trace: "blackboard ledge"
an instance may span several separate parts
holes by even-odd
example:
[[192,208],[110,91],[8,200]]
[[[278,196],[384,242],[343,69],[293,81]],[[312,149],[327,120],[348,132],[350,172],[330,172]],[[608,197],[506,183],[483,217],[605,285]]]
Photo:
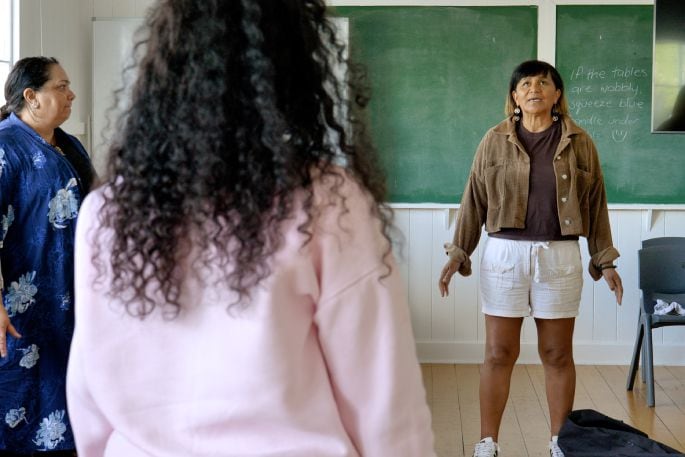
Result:
[[[627,204],[623,203],[621,204],[608,204],[609,211],[643,211],[643,226],[646,231],[650,231],[654,224],[655,219],[664,211],[685,211],[685,204]],[[418,209],[419,210],[442,210],[443,225],[445,230],[449,230],[456,219],[457,211],[460,205],[456,204],[424,203],[389,203],[389,206],[394,210]]]
[[[685,211],[685,203],[681,204],[660,204],[638,203],[609,203],[607,208],[611,211],[622,210],[663,210],[668,211],[672,210],[677,211]],[[410,203],[392,202],[387,205],[394,209],[425,209],[429,210],[442,209],[457,209],[461,206],[457,203],[452,203],[448,204],[442,203]]]
[[388,207],[389,206],[394,209],[458,209],[460,205],[457,203],[450,204],[438,203],[388,203]]

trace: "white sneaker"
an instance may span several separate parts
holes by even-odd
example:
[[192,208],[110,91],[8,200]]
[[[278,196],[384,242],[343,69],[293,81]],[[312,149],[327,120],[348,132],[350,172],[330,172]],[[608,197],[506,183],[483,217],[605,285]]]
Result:
[[549,444],[550,456],[551,457],[564,457],[564,453],[563,452],[558,445],[557,441],[558,437],[553,435],[552,439]]
[[498,457],[500,449],[497,443],[493,441],[492,437],[487,437],[476,443],[474,450],[473,457]]

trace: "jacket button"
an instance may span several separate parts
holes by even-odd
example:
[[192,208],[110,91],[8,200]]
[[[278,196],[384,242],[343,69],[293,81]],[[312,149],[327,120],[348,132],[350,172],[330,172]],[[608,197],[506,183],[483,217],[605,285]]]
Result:
[[555,159],[556,160],[560,160],[561,156],[560,158],[560,155],[557,155]]
[[569,177],[565,174],[564,174],[560,177],[564,180],[565,180]]
[[571,225],[571,220],[569,219],[565,219],[564,222],[566,226]]
[[562,197],[561,200],[563,203],[567,202],[567,197]]

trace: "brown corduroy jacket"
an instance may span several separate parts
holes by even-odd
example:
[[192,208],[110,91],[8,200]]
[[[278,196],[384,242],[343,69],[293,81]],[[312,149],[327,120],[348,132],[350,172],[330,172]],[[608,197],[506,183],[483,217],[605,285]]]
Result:
[[[516,135],[514,123],[510,117],[489,130],[482,139],[476,153],[460,206],[453,242],[445,245],[447,253],[451,258],[459,263],[458,270],[464,277],[471,274],[470,256],[478,244],[483,224],[488,233],[498,232],[503,227],[524,229],[528,200],[530,163],[529,157]],[[567,116],[563,116],[561,137],[554,159],[558,212],[562,235],[578,235],[586,238],[591,257],[589,271],[593,279],[598,280],[602,275],[598,266],[611,263],[620,255],[613,246],[603,177],[596,148],[591,138]]]

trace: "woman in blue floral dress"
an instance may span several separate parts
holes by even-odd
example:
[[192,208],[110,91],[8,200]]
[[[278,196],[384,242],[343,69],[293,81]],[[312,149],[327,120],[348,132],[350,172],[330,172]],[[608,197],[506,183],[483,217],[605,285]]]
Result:
[[0,343],[0,456],[47,455],[72,455],[75,447],[66,410],[65,387],[66,366],[73,329],[73,250],[76,219],[81,202],[92,185],[94,172],[88,155],[79,141],[58,127],[69,118],[74,97],[67,74],[55,58],[31,57],[16,62],[5,84],[6,104],[0,110]]

